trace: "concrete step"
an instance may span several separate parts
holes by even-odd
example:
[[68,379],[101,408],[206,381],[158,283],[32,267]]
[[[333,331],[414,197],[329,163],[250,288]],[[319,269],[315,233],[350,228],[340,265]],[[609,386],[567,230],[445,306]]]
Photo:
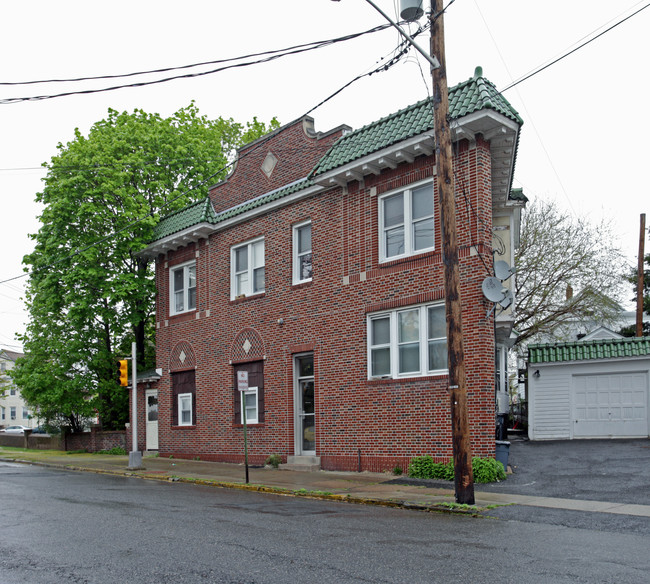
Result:
[[320,457],[314,456],[287,456],[287,464],[281,464],[278,468],[288,470],[312,472],[320,470]]

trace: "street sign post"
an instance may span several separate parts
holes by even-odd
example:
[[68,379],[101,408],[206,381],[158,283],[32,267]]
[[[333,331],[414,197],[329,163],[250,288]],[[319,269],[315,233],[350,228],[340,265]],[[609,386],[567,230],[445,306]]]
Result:
[[246,404],[244,392],[248,391],[248,371],[241,371],[237,371],[237,386],[240,393],[241,412],[241,416],[243,424],[244,436],[245,471],[245,483],[248,484],[249,480],[248,454],[247,449],[247,435],[246,412]]

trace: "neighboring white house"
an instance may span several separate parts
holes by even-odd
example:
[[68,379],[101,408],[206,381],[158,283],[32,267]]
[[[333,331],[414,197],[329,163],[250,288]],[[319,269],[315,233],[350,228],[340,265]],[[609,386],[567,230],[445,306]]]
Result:
[[566,343],[538,344],[528,346],[528,433],[530,440],[593,438],[649,437],[650,433],[649,403],[650,399],[650,337],[626,338],[600,327],[579,341]]
[[32,413],[22,398],[20,393],[20,389],[15,386],[7,374],[8,371],[13,368],[16,360],[24,356],[22,353],[0,348],[0,429],[12,425],[23,425],[29,427],[35,427],[37,424],[37,419],[32,417]]

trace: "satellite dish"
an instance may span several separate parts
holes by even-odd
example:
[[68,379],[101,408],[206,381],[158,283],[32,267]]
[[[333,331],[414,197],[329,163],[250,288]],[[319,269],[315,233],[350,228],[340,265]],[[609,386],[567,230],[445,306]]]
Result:
[[400,14],[401,18],[407,21],[412,22],[417,20],[423,16],[424,12],[422,5],[424,0],[400,0]]
[[502,260],[494,262],[494,268],[495,276],[502,281],[506,280],[511,277],[514,272],[514,270],[510,267],[508,263]]
[[504,297],[501,301],[498,302],[500,306],[504,309],[508,308],[513,302],[514,298],[512,291],[508,290],[507,290]]
[[506,297],[506,290],[504,289],[500,279],[496,277],[486,277],[482,283],[482,290],[485,297],[492,302],[500,302]]

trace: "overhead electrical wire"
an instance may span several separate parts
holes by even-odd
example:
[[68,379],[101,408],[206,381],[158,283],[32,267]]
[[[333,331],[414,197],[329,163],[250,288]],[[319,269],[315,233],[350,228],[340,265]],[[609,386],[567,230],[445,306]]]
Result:
[[650,7],[650,2],[639,9],[620,20],[596,35],[590,38],[576,47],[566,52],[557,58],[543,65],[539,66],[504,88],[499,92],[502,93],[509,90],[561,61],[612,30],[649,7]]
[[[50,269],[81,254],[85,251],[106,242],[137,225],[149,217],[153,217],[158,212],[178,200],[201,187],[235,164],[238,160],[234,160],[219,169],[196,185],[187,189],[174,198],[167,201],[156,211],[151,211],[121,228],[86,246],[70,252],[60,259],[17,276],[0,281],[0,285],[5,284],[44,270]],[[399,62],[408,50],[404,45],[387,63],[383,63],[368,72],[358,75],[293,121],[263,137],[255,146],[246,152],[244,156],[250,155],[273,138],[290,126],[296,121],[308,115],[340,93],[349,86],[363,78],[377,73],[386,71]]]
[[[122,84],[103,88],[72,90],[54,94],[48,94],[22,97],[4,98],[0,99],[0,105],[6,105],[28,101],[38,101],[74,95],[84,95],[128,88],[141,87],[169,82],[180,79],[194,78],[217,73],[230,69],[250,66],[268,62],[290,55],[294,55],[351,40],[389,28],[390,24],[383,24],[361,32],[330,39],[317,41],[293,46],[288,48],[261,52],[234,58],[210,61],[188,65],[115,75],[98,76],[18,82],[0,82],[0,86],[9,86],[51,83],[73,83],[85,81],[119,79],[179,70],[183,70],[207,65],[224,64],[223,66],[208,70],[182,74],[156,79]],[[254,57],[265,57],[251,61],[243,61]]]

